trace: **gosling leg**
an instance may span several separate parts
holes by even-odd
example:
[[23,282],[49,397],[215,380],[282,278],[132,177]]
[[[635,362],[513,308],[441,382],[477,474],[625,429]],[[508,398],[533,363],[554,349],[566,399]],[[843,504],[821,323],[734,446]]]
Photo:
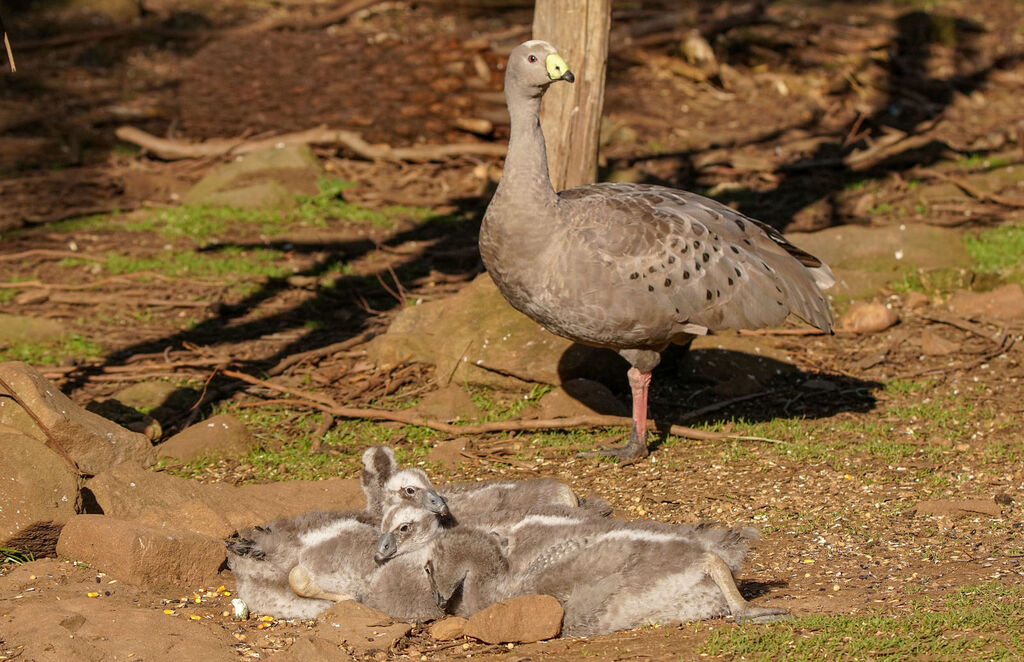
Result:
[[789,615],[789,611],[783,608],[761,607],[756,607],[750,604],[740,593],[730,568],[721,557],[714,553],[708,552],[702,558],[703,569],[715,582],[723,594],[729,607],[730,611],[737,623],[743,623],[760,624],[782,619]]
[[336,602],[355,599],[354,596],[340,594],[324,591],[316,582],[308,571],[303,566],[297,565],[290,571],[288,576],[289,584],[293,591],[300,597],[326,600]]

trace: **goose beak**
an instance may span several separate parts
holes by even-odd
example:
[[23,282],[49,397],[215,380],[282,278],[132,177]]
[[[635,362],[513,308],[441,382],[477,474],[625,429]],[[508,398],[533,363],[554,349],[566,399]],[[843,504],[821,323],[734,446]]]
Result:
[[397,552],[397,542],[394,536],[390,533],[385,533],[379,539],[376,548],[374,558],[376,563],[381,564],[395,556]]
[[443,497],[433,490],[425,490],[423,494],[422,501],[423,506],[429,511],[441,517],[448,517],[450,513],[447,503]]
[[570,83],[574,82],[575,78],[574,74],[570,71],[569,67],[563,58],[556,53],[551,53],[546,57],[545,64],[549,78],[553,81],[564,80]]

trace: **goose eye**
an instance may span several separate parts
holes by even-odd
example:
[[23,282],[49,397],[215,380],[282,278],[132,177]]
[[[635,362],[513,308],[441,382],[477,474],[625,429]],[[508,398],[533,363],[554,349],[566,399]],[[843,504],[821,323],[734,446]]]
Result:
[[415,489],[412,487],[406,487],[405,490],[406,494],[411,496],[415,494]]
[[536,63],[538,60],[537,56],[532,54],[528,56],[528,61],[531,63]]
[[409,529],[409,525],[407,524],[403,524],[402,526],[401,524],[400,531],[403,532],[407,532]]

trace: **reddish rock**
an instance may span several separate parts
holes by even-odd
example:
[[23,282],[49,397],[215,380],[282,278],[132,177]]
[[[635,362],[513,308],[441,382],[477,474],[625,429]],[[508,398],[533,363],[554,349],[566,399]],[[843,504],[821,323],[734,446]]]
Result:
[[973,319],[1011,321],[1024,319],[1024,289],[1018,284],[1009,284],[987,292],[969,292],[963,291],[955,293],[949,302],[949,308],[954,314]]
[[57,554],[66,559],[85,562],[131,585],[161,588],[186,588],[201,585],[214,579],[225,558],[223,541],[187,531],[157,527],[103,515],[78,515],[69,521],[61,533],[57,547]]
[[[152,446],[144,435],[130,431],[102,417],[76,405],[54,385],[33,368],[21,362],[0,363],[0,376],[14,392],[25,408],[6,398],[2,398],[5,404],[0,410],[0,424],[12,427],[33,438],[44,441],[49,437],[58,443],[76,462],[82,471],[89,474],[95,474],[123,461],[134,461],[145,465],[152,459]],[[0,388],[0,395],[6,393]]]
[[863,334],[880,332],[896,324],[899,320],[898,312],[880,303],[867,303],[859,302],[853,304],[840,319],[837,325],[837,329],[843,331]]
[[105,514],[124,519],[141,520],[149,524],[191,531],[221,539],[237,530],[282,517],[289,517],[315,510],[360,509],[366,504],[358,479],[333,479],[322,481],[293,481],[237,487],[224,484],[202,484],[196,481],[146,470],[139,466],[125,463],[94,477],[86,485]]
[[449,471],[454,471],[465,459],[462,453],[472,448],[472,444],[470,439],[465,437],[461,437],[453,440],[440,442],[432,449],[427,453],[427,461],[439,464]]
[[922,292],[912,291],[906,294],[904,298],[904,306],[908,309],[913,310],[923,308],[929,305],[930,301],[928,296]]
[[[66,461],[39,441],[13,431],[2,431],[0,437],[0,547],[29,551],[38,556],[53,554],[60,531],[64,524],[75,515],[79,500],[79,480]],[[10,400],[0,399],[4,406],[9,406]]]
[[446,641],[458,639],[464,635],[468,619],[456,616],[451,616],[446,618],[436,621],[429,626],[428,631],[431,637],[436,640]]
[[450,384],[428,394],[414,407],[416,411],[428,417],[444,421],[465,420],[475,420],[481,413],[468,392],[458,384]]
[[340,602],[319,616],[314,634],[317,638],[336,645],[344,644],[350,647],[359,655],[375,651],[389,651],[397,641],[406,636],[412,629],[413,625],[405,623],[394,623],[387,614],[357,602],[349,600]]
[[191,426],[159,445],[156,451],[158,457],[175,458],[183,462],[190,462],[198,458],[217,459],[243,456],[256,446],[256,441],[241,421],[229,414],[220,414]]
[[545,595],[527,595],[497,603],[473,615],[468,621],[465,628],[465,635],[493,644],[514,642],[527,643],[549,639],[559,636],[565,611],[554,597]]
[[950,340],[943,337],[936,332],[926,328],[922,333],[921,338],[921,345],[922,351],[925,355],[934,356],[945,356],[961,350],[961,344]]

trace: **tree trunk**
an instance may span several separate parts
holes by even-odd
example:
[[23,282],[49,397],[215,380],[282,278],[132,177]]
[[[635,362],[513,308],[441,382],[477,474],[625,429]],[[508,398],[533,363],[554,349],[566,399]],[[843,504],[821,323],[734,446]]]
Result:
[[550,173],[555,191],[596,182],[599,134],[603,105],[610,26],[611,0],[536,0],[532,37],[552,43],[568,63],[576,78],[575,84],[553,84],[545,97],[541,120],[547,146]]

